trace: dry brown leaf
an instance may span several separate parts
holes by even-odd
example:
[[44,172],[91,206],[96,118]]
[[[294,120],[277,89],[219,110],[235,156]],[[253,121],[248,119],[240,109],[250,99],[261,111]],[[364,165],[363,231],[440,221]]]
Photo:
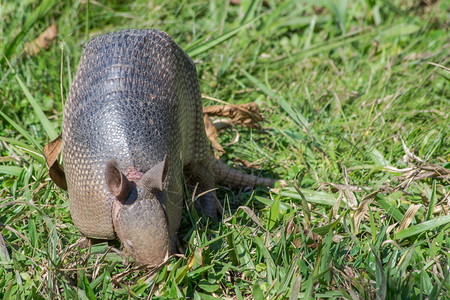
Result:
[[[295,235],[299,233],[300,231],[300,229],[298,225],[293,222],[294,218],[293,216],[287,223],[286,226],[285,230],[286,232],[286,236],[288,236],[292,233]],[[293,245],[298,248],[302,247],[301,246],[301,242],[299,238],[295,238],[294,242],[293,240]]]
[[361,192],[364,190],[360,187],[355,185],[346,185],[334,183],[324,183],[325,186],[328,185],[332,187],[331,190],[333,192],[342,191],[346,189],[348,189],[353,192]]
[[450,180],[450,170],[443,167],[439,165],[434,164],[430,164],[426,163],[428,164],[418,166],[418,167],[422,172],[423,170],[422,174],[417,175],[415,179],[437,178],[448,180]]
[[387,244],[390,244],[396,247],[398,250],[402,251],[403,249],[393,240],[386,240],[382,242],[381,247],[382,247]]
[[422,205],[411,205],[407,210],[404,215],[401,221],[399,226],[396,231],[397,232],[398,232],[404,229],[408,228],[413,219],[415,214],[417,213],[421,206]]
[[67,184],[64,171],[61,165],[59,164],[58,159],[62,146],[62,138],[61,133],[57,138],[48,144],[44,146],[44,154],[46,158],[47,165],[49,169],[49,173],[50,177],[57,186],[64,190],[67,190]]
[[0,162],[9,162],[13,161],[17,163],[20,163],[21,162],[19,158],[11,156],[3,156],[5,157],[0,157]]
[[194,251],[192,252],[188,259],[188,265],[187,263],[188,269],[191,269],[194,265],[196,261],[196,253],[198,253],[198,258],[201,260],[197,263],[199,263],[199,265],[203,265],[203,258],[202,254],[203,248],[198,248]]
[[[257,127],[257,123],[263,120],[258,105],[254,102],[236,105],[216,105],[203,108],[205,129],[207,136],[211,143],[214,150],[215,156],[217,159],[221,154],[225,153],[225,151],[218,141],[218,135],[217,131],[224,128],[233,127],[233,125],[241,125],[247,127]],[[238,141],[239,137],[239,133],[236,131],[235,137],[229,145]],[[218,120],[213,123],[210,118],[210,116],[222,117],[222,119]]]
[[421,180],[431,178],[435,178],[447,180],[450,180],[450,170],[443,167],[439,165],[424,162],[417,165],[406,168],[400,169],[390,166],[385,166],[382,170],[387,172],[401,174],[398,178],[403,181],[395,188],[400,189],[406,190],[410,184],[414,180]]
[[358,204],[355,196],[351,191],[349,188],[344,188],[344,192],[345,196],[343,198],[345,203],[346,202],[351,208],[355,209]]
[[344,236],[343,235],[339,235],[337,234],[332,237],[332,241],[335,243],[339,243],[344,240]]
[[373,201],[378,193],[378,191],[377,191],[365,196],[354,213],[353,216],[353,223],[355,232],[355,236],[358,232],[359,228],[359,226],[369,208],[369,204]]
[[294,218],[293,216],[287,223],[286,226],[286,236],[290,235],[295,229],[295,233],[299,232],[300,229],[299,229],[298,225],[293,222]]
[[[313,249],[317,248],[319,241],[319,235],[318,235],[309,229],[304,227],[303,232],[303,236],[308,237],[308,240],[306,240],[306,246]],[[286,225],[285,231],[286,236],[288,236],[291,234],[297,235],[299,234],[301,230],[299,226],[293,222],[294,218],[291,218]],[[293,245],[298,248],[300,248],[302,244],[302,243],[299,237],[298,237],[293,241]]]
[[322,14],[327,13],[327,9],[325,7],[317,5],[313,5],[312,8],[313,9],[315,14],[320,15]]
[[6,246],[6,245],[0,230],[0,253],[2,253],[2,257],[4,257],[6,263],[10,261],[10,256]]
[[339,190],[339,195],[334,205],[333,206],[332,212],[333,218],[337,219],[338,212],[342,198],[343,198],[343,194],[342,190]]
[[44,147],[44,152],[46,159],[47,165],[49,166],[53,165],[58,158],[62,147],[62,138],[61,133],[57,138],[46,145]]
[[259,121],[263,121],[263,117],[261,115],[259,107],[254,101],[249,103],[242,104],[236,105],[216,105],[203,108],[203,112],[209,115],[224,117],[230,118],[233,124],[248,127],[256,127]]
[[419,163],[423,163],[426,161],[424,161],[413,153],[406,145],[406,144],[400,135],[399,139],[400,138],[404,152],[405,152],[406,160],[407,161],[411,160],[412,161],[421,162]]
[[224,149],[223,149],[218,140],[218,134],[216,129],[210,119],[208,115],[205,113],[204,115],[204,119],[205,129],[207,136],[211,143],[214,150],[214,152],[217,159],[219,155],[219,153],[225,153]]
[[354,209],[355,208],[358,206],[358,203],[355,196],[352,191],[349,184],[349,181],[346,168],[345,166],[342,166],[343,173],[344,177],[345,185],[342,186],[345,196],[343,199],[347,200],[345,201],[350,207]]
[[57,24],[52,24],[52,25],[39,35],[36,39],[31,42],[27,42],[25,45],[25,52],[30,55],[32,56],[38,54],[41,50],[42,49],[48,49],[50,45],[56,38],[58,34]]
[[395,223],[387,227],[386,231],[386,235],[389,235],[393,228],[394,229],[398,224],[398,222],[395,222]]
[[221,119],[214,120],[213,123],[215,128],[219,131],[223,129],[229,128],[233,127],[233,123],[231,119],[227,118],[219,118]]

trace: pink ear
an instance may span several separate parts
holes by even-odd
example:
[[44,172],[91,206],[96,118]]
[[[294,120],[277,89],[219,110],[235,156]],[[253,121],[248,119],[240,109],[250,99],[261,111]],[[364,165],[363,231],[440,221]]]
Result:
[[163,183],[167,175],[168,167],[168,155],[165,155],[164,160],[154,166],[143,175],[140,181],[141,185],[148,191],[162,191],[163,187]]
[[106,164],[105,175],[106,182],[110,191],[119,201],[124,202],[127,200],[132,188],[131,182],[127,179],[125,175],[120,171],[117,163],[115,159],[112,159]]

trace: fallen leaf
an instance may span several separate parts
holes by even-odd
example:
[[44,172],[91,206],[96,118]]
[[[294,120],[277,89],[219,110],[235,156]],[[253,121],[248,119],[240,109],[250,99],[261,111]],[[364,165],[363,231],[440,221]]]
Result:
[[344,240],[344,236],[343,235],[339,235],[337,234],[332,237],[332,241],[335,243],[339,243]]
[[358,206],[353,216],[353,223],[355,232],[355,236],[358,232],[359,228],[359,226],[369,208],[369,204],[373,201],[378,193],[378,191],[376,191],[364,197],[364,198]]
[[[218,141],[218,130],[239,125],[247,127],[258,127],[258,122],[262,121],[263,119],[258,106],[255,102],[248,103],[237,105],[216,105],[203,108],[205,129],[207,136],[211,143],[214,150],[215,157],[218,158],[221,154],[225,153],[225,151]],[[221,119],[217,120],[213,123],[210,118],[211,116],[222,117]],[[239,138],[239,134],[236,130],[236,135],[231,144],[235,143]]]
[[247,127],[257,127],[258,122],[263,121],[263,118],[260,112],[259,106],[254,102],[242,104],[236,105],[217,105],[206,107],[202,111],[210,116],[214,116],[225,117],[230,118],[234,125],[239,125]]
[[0,252],[2,257],[5,262],[9,262],[10,260],[10,256],[5,242],[1,233],[0,231]]
[[211,143],[215,153],[216,158],[218,158],[220,152],[221,153],[225,153],[224,149],[223,149],[218,140],[218,135],[216,127],[214,126],[209,117],[208,114],[204,114],[204,121],[206,134]]
[[227,118],[223,118],[215,120],[214,119],[213,123],[215,127],[218,131],[224,129],[233,127],[233,123],[231,119]]
[[37,54],[42,50],[40,49],[48,49],[50,45],[56,38],[58,34],[57,24],[52,24],[52,25],[39,35],[36,39],[31,42],[27,42],[25,45],[25,52],[30,55],[33,56]]
[[[295,236],[296,235],[300,232],[300,229],[298,225],[293,222],[294,218],[293,216],[287,223],[286,226],[286,237],[290,235],[292,232]],[[299,238],[298,237],[294,239],[293,244],[295,247],[300,248],[301,246],[301,242]]]
[[343,185],[343,189],[345,197],[344,198],[346,203],[352,208],[356,208],[358,205],[358,203],[355,196],[352,191],[349,184],[349,178],[348,180],[347,170],[345,166],[342,166],[343,173],[344,175],[344,179],[345,185]]
[[400,138],[402,145],[404,151],[406,156],[406,159],[417,162],[424,163],[425,161],[421,159],[421,158],[417,156],[409,149],[404,141],[400,135]]
[[61,151],[62,143],[62,138],[61,133],[57,138],[48,144],[44,146],[44,154],[46,158],[47,165],[49,169],[49,173],[50,177],[57,186],[64,190],[67,190],[67,184],[64,171],[62,167],[58,162],[58,158]]
[[395,222],[395,223],[387,227],[386,231],[386,235],[389,235],[392,230],[398,225],[398,222]]
[[396,174],[400,180],[404,180],[395,189],[406,189],[413,180],[421,180],[431,178],[435,178],[447,180],[450,180],[450,170],[443,167],[439,165],[433,164],[426,162],[420,162],[419,165],[413,165],[410,162],[411,167],[400,169],[390,166],[384,166],[383,171]]
[[414,217],[414,216],[418,211],[421,207],[421,205],[411,205],[407,210],[404,215],[401,221],[399,226],[396,231],[397,232],[398,232],[407,228],[408,228]]
[[332,212],[333,218],[337,218],[338,212],[342,198],[344,197],[343,192],[342,190],[339,190],[339,195],[334,205],[333,206]]

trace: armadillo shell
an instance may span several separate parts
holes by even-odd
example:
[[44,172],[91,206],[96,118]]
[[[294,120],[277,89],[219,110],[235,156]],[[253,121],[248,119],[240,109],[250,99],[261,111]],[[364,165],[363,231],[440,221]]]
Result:
[[73,82],[64,111],[63,122],[63,159],[67,180],[71,215],[74,223],[83,234],[92,237],[104,239],[113,239],[115,235],[111,212],[113,197],[109,192],[104,177],[105,166],[110,159],[115,158],[122,171],[131,166],[144,173],[168,154],[169,158],[168,182],[166,188],[170,190],[171,197],[163,204],[166,209],[171,235],[176,232],[181,219],[182,201],[182,166],[203,155],[208,149],[202,122],[201,98],[194,64],[184,51],[165,33],[154,30],[123,30],[93,38],[84,48],[77,73]]

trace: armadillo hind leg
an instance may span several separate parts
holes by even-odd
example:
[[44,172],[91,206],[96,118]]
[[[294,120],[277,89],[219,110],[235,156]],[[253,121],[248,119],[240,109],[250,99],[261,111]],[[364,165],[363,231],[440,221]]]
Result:
[[214,172],[210,169],[209,158],[188,166],[185,170],[186,179],[192,193],[196,187],[195,191],[196,195],[201,195],[194,204],[197,210],[201,212],[201,213],[210,217],[216,221],[222,216],[223,210],[222,206],[218,200],[215,191],[215,179]]
[[237,188],[237,187],[256,186],[260,185],[269,187],[275,185],[273,184],[277,181],[272,179],[268,178],[251,175],[235,169],[231,168],[221,161],[216,159],[211,158],[209,162],[209,168],[213,171],[215,179],[215,183],[221,185]]

